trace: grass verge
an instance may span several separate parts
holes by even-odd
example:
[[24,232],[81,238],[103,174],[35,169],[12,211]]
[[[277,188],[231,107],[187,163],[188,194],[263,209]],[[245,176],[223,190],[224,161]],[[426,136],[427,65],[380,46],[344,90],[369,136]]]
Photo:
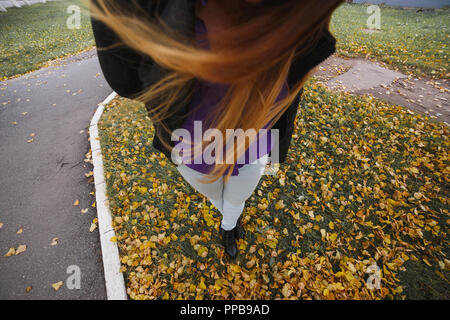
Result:
[[67,13],[67,8],[71,5],[82,7],[81,0],[55,1],[18,8],[8,8],[8,12],[0,12],[0,80],[26,73],[40,68],[45,62],[82,51],[87,48],[95,46],[89,17],[81,12],[80,29],[69,29],[66,22],[72,13]]
[[[312,81],[306,85],[287,162],[282,165],[276,176],[264,177],[252,197],[248,201],[242,217],[247,238],[239,241],[239,255],[236,261],[228,261],[221,246],[218,232],[221,216],[215,208],[183,180],[172,163],[151,147],[153,128],[143,105],[126,99],[117,99],[107,106],[99,124],[108,193],[117,237],[110,240],[118,242],[129,295],[133,299],[446,299],[450,297],[448,227],[450,223],[448,208],[449,154],[448,128],[424,116],[413,114],[401,107],[387,104],[370,96],[356,96],[345,93],[334,93]],[[366,282],[371,275],[367,272],[373,264],[380,269],[381,288],[376,290],[369,289]]]

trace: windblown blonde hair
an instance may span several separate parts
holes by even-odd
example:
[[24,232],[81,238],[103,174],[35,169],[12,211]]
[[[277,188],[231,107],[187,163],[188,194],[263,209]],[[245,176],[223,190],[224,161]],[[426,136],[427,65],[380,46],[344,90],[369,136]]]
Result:
[[[216,33],[208,32],[207,38],[211,46],[209,51],[198,47],[194,39],[186,39],[168,28],[164,22],[156,18],[148,19],[140,10],[126,11],[119,1],[105,0],[97,0],[98,5],[91,5],[91,15],[103,23],[116,33],[124,44],[134,50],[148,56],[165,69],[170,71],[166,76],[139,95],[138,100],[145,102],[151,119],[154,123],[161,123],[175,114],[179,107],[174,103],[189,83],[196,79],[228,85],[227,93],[214,110],[208,117],[212,124],[211,128],[215,128],[224,133],[226,129],[263,129],[268,123],[271,128],[292,103],[302,88],[310,73],[300,79],[296,85],[290,88],[287,97],[276,102],[286,80],[293,60],[302,58],[315,46],[324,29],[328,29],[332,12],[344,1],[340,0],[293,0],[265,1],[261,4],[244,4],[239,11],[233,13],[234,25],[227,29]],[[234,166],[230,160],[238,158],[243,155],[251,142],[238,145],[234,153],[225,155],[225,164],[216,164],[207,182],[212,182],[225,174],[225,181],[231,175]],[[161,139],[166,148],[170,150],[171,146]],[[170,133],[166,125],[163,130]]]

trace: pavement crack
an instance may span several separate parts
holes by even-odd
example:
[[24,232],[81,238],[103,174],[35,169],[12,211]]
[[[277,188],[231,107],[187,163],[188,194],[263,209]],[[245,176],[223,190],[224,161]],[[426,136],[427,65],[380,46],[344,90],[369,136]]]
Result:
[[79,165],[83,163],[83,161],[71,162],[63,162],[64,158],[64,157],[59,158],[61,159],[57,159],[57,166],[59,167],[57,172],[58,172],[63,168],[66,166],[70,167],[68,168],[71,169],[72,169]]

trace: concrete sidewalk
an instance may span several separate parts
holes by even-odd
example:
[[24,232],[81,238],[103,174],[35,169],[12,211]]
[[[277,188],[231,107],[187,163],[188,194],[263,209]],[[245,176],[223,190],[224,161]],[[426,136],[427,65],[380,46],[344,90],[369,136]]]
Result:
[[[0,7],[7,8],[15,7],[15,6],[12,1],[6,0],[0,0]],[[42,0],[28,0],[28,1],[31,5],[39,3],[43,3]],[[27,6],[26,2],[19,0],[17,0],[16,3],[20,6]],[[61,1],[59,0],[46,0],[47,2],[52,1]]]
[[[0,299],[106,299],[106,293],[98,230],[90,232],[91,223],[96,216],[96,209],[91,206],[94,202],[92,178],[84,176],[92,170],[92,166],[84,161],[85,155],[89,150],[88,126],[98,104],[112,91],[104,80],[94,50],[60,61],[52,66],[21,77],[0,83],[0,222],[3,226],[0,231]],[[81,274],[81,288],[70,290],[67,286],[69,275],[67,271],[69,266],[78,266]],[[19,245],[27,245],[26,252],[8,257],[4,255],[12,248],[17,249]],[[63,285],[57,292],[51,285],[63,280]],[[58,238],[55,245],[51,245],[53,238]],[[78,199],[79,205],[73,206]],[[82,208],[88,211],[82,214]],[[26,288],[32,286],[28,293]],[[16,233],[22,228],[22,233]]]

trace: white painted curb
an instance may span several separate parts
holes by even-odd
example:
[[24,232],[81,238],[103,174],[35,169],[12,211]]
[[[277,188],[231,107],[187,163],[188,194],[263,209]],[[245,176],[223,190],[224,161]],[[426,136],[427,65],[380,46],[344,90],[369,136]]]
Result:
[[121,266],[117,243],[110,241],[111,237],[115,236],[115,232],[112,226],[112,217],[106,192],[106,183],[104,175],[102,156],[98,130],[98,123],[105,106],[118,95],[114,92],[105,99],[106,100],[99,104],[97,109],[91,121],[89,129],[93,163],[94,168],[93,173],[94,179],[98,221],[101,246],[107,295],[108,300],[128,300],[123,274],[119,271]]

